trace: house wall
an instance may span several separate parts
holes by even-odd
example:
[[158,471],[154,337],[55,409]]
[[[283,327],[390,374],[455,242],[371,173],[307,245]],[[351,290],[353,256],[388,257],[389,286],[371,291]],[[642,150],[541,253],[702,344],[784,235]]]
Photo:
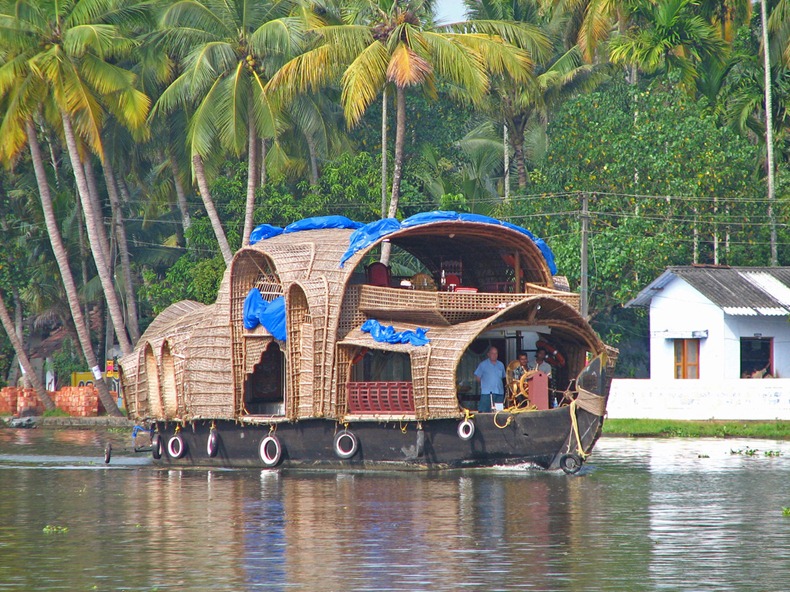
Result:
[[674,380],[674,340],[668,337],[684,332],[708,330],[708,337],[700,340],[700,378],[705,381],[725,378],[725,368],[731,364],[725,348],[726,338],[731,330],[725,325],[723,311],[712,302],[683,280],[677,277],[652,298],[650,308],[650,378],[658,380]]
[[790,377],[790,324],[785,317],[743,316],[727,315],[716,305],[683,280],[677,277],[652,299],[650,309],[650,377],[654,380],[674,380],[674,336],[686,332],[708,330],[708,337],[700,339],[700,377],[701,381],[735,380],[740,379],[741,367],[740,338],[757,335],[773,338],[773,356],[774,370],[778,377]]
[[614,419],[739,420],[790,420],[790,378],[784,379],[746,379],[705,381],[699,380],[671,380],[617,379],[613,380],[607,407],[607,417]]

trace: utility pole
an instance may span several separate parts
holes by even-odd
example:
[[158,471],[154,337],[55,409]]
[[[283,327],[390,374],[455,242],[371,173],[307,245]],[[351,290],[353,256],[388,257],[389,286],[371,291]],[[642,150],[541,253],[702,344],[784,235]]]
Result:
[[582,228],[581,245],[580,301],[581,315],[586,320],[588,316],[588,244],[589,222],[588,195],[586,192],[582,194],[582,205],[581,224]]

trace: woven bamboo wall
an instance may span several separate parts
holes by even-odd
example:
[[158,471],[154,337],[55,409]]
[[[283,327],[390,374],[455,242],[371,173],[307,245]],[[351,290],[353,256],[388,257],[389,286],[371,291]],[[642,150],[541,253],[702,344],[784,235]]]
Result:
[[243,327],[243,304],[250,290],[254,287],[259,290],[265,301],[269,302],[283,294],[283,288],[275,265],[271,258],[255,249],[245,248],[237,253],[226,275],[229,279],[228,302],[231,339],[231,355],[233,392],[236,412],[240,415],[244,413],[244,387],[247,370],[251,362],[253,367],[259,360],[262,350],[257,352],[257,356],[245,351],[245,346],[256,342],[246,340],[245,336],[251,333]]
[[[312,415],[313,397],[313,392],[300,392],[300,376],[304,370],[312,371],[312,326],[304,323],[310,313],[306,293],[298,283],[293,283],[288,289],[286,295],[286,312],[287,316],[286,325],[287,330],[286,389],[287,394],[285,404],[286,416],[292,419]],[[306,352],[302,350],[306,340],[309,344]]]

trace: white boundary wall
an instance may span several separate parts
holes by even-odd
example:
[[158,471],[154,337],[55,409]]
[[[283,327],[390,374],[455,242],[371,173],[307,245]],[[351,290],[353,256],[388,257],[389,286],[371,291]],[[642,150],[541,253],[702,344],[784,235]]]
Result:
[[613,379],[608,401],[607,417],[619,419],[729,420],[790,420],[790,379],[742,379],[705,381],[693,380]]

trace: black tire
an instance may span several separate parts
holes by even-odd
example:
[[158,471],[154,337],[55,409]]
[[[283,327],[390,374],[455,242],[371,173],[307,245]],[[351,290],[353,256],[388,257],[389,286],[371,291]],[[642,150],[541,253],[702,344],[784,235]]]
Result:
[[219,444],[219,437],[218,432],[216,428],[212,428],[208,437],[206,450],[209,457],[216,457],[218,452]]
[[105,464],[109,464],[111,460],[112,452],[112,443],[108,442],[104,450],[104,460]]
[[353,433],[347,430],[343,430],[335,435],[333,443],[333,448],[337,456],[342,459],[349,459],[356,455],[358,451],[359,445],[357,438]]
[[571,475],[576,474],[581,470],[584,461],[578,454],[570,453],[562,456],[559,463],[562,470],[567,474]]
[[157,460],[161,458],[163,453],[163,444],[161,435],[159,433],[155,433],[151,439],[151,447],[152,455],[153,459]]
[[259,456],[266,467],[274,467],[278,465],[282,458],[283,448],[279,439],[275,435],[271,434],[261,440],[259,447]]
[[475,426],[473,422],[469,419],[465,419],[459,423],[457,430],[458,435],[460,439],[466,441],[470,440],[474,437],[475,431]]
[[175,434],[169,441],[167,447],[168,453],[171,458],[178,459],[184,456],[186,452],[187,447],[185,442],[183,438],[180,434]]

